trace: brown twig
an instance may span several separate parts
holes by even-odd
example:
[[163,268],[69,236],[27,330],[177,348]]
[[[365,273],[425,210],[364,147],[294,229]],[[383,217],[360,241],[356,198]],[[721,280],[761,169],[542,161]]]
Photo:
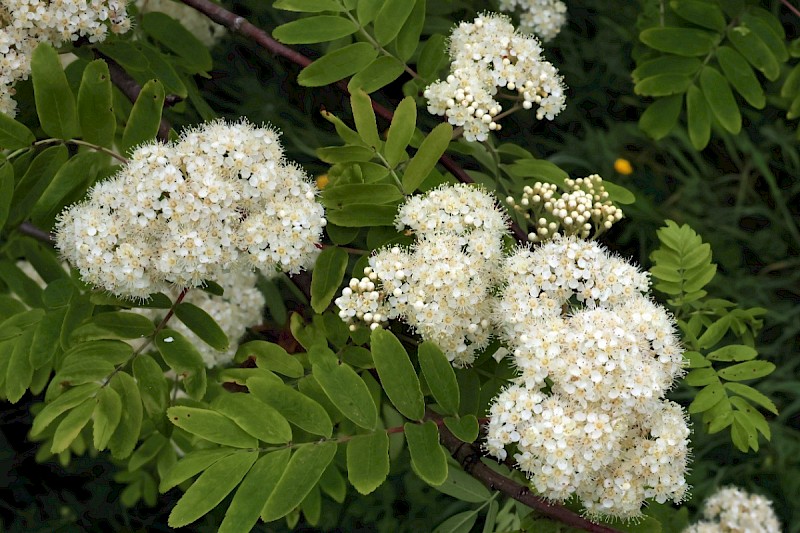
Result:
[[17,229],[22,234],[28,236],[52,246],[55,244],[55,239],[52,234],[34,225],[30,222],[25,221],[20,224]]
[[[459,463],[465,471],[482,482],[491,490],[497,490],[533,509],[540,514],[573,527],[581,528],[591,533],[619,533],[619,530],[604,525],[593,523],[561,505],[555,504],[531,492],[528,487],[496,472],[481,461],[483,456],[480,450],[476,445],[464,442],[456,437],[443,425],[438,425],[442,443]],[[428,416],[433,420],[439,418],[429,412]]]
[[782,3],[794,14],[799,17],[800,17],[800,10],[799,10],[794,6],[787,1],[789,0],[781,0]]
[[[306,66],[312,63],[311,59],[291,48],[280,43],[274,39],[265,31],[253,25],[245,19],[208,0],[180,0],[185,4],[190,6],[199,11],[215,22],[224,26],[250,39],[261,47],[274,54],[289,60],[302,67]],[[460,165],[447,155],[443,155],[440,159],[441,164],[461,183],[474,183],[474,181]],[[393,117],[392,111],[373,100],[372,106],[376,114],[386,120],[391,121]],[[520,242],[528,242],[527,234],[518,224],[511,222],[511,230]],[[334,84],[337,88],[348,94],[347,84],[341,81]]]

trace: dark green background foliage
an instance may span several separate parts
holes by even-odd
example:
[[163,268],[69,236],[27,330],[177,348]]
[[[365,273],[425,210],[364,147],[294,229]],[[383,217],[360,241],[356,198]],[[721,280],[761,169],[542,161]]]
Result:
[[[597,173],[636,193],[637,203],[625,206],[626,218],[603,238],[604,243],[649,269],[651,252],[660,246],[656,231],[669,219],[691,226],[711,248],[718,273],[706,289],[712,297],[734,300],[741,308],[762,307],[768,310],[755,344],[762,360],[773,362],[777,369],[756,387],[777,404],[780,415],[765,412],[773,436],[755,452],[743,453],[732,446],[728,433],[693,432],[694,463],[689,481],[694,487],[688,513],[693,517],[703,499],[719,485],[732,484],[769,496],[788,531],[800,531],[800,401],[800,258],[800,159],[796,120],[786,119],[795,95],[781,89],[792,71],[791,64],[782,65],[777,79],[764,81],[766,104],[757,110],[738,98],[743,131],[735,136],[714,124],[708,144],[699,152],[682,116],[671,133],[656,142],[640,130],[638,120],[654,99],[636,93],[631,72],[654,52],[639,42],[639,33],[659,17],[660,0],[621,1],[569,0],[568,25],[546,48],[546,57],[559,68],[569,89],[566,110],[552,122],[532,123],[530,114],[520,113],[505,119],[497,142],[513,142],[563,168],[573,177]],[[132,508],[122,505],[150,482],[143,478],[123,480],[107,453],[73,458],[66,467],[51,459],[41,464],[33,460],[40,446],[25,439],[32,420],[28,408],[42,399],[29,394],[16,404],[0,402],[0,529],[15,531],[168,531],[167,517],[182,493],[176,488],[155,500],[141,499]],[[301,68],[284,59],[274,57],[239,36],[225,36],[212,51],[214,67],[209,78],[195,78],[200,90],[217,115],[234,119],[246,115],[253,123],[268,122],[282,130],[287,156],[301,163],[314,176],[329,168],[316,157],[316,148],[339,143],[332,125],[318,113],[323,107],[351,124],[349,99],[333,87],[305,88],[295,83]],[[438,493],[410,472],[408,463],[393,460],[388,482],[366,498],[351,491],[341,506],[324,497],[320,523],[313,529],[301,519],[296,530],[383,531],[427,531],[447,517],[474,507]],[[446,33],[451,25],[489,7],[483,2],[428,0],[431,15],[423,33]],[[265,0],[232,0],[221,3],[266,30],[295,19],[292,13],[272,9]],[[269,306],[264,321],[276,331],[285,323],[286,312],[303,306],[290,284],[278,281],[268,288],[281,293],[286,304]],[[780,20],[789,45],[797,37],[800,20],[774,0],[759,3]],[[176,128],[209,118],[210,110],[184,106],[166,113]],[[394,108],[404,95],[402,78],[371,97]],[[212,531],[220,525],[227,503],[188,527],[197,531]],[[688,405],[697,393],[697,388],[682,384],[670,397]],[[457,156],[458,161],[480,179],[481,165],[470,156]],[[629,176],[615,173],[614,162],[619,157],[630,161],[634,170]],[[419,111],[420,125],[427,132],[440,120]],[[284,531],[285,521],[256,525],[256,531]],[[300,45],[295,48],[314,58],[324,52],[324,47]],[[35,115],[23,110],[17,120],[32,125]],[[31,89],[25,82],[19,86],[20,99]],[[696,430],[702,425],[699,416],[693,418]],[[378,118],[380,131],[389,125]]]

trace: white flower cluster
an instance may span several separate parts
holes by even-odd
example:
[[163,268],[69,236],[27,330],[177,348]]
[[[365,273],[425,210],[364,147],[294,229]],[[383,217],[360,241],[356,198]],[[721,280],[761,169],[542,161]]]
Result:
[[374,329],[387,319],[401,318],[412,327],[426,340],[435,341],[453,363],[462,367],[472,362],[477,351],[486,346],[491,334],[491,288],[498,284],[497,269],[502,252],[502,240],[508,222],[491,195],[478,188],[465,185],[440,187],[423,196],[413,198],[401,207],[397,219],[397,229],[410,228],[418,238],[410,249],[395,247],[386,248],[371,257],[363,279],[354,278],[336,301],[341,317],[355,327],[354,321],[363,321]]
[[103,41],[109,31],[113,33],[123,33],[129,30],[130,24],[126,10],[127,0],[3,0],[0,4],[0,112],[14,116],[17,104],[13,99],[15,82],[29,77],[31,67],[30,62],[33,51],[40,42],[47,42],[57,46],[65,42],[71,42],[83,37],[93,43]]
[[557,36],[566,22],[566,6],[561,0],[500,0],[499,10],[509,12],[520,8],[520,30],[534,34],[546,42]]
[[206,16],[195,9],[187,5],[174,0],[136,0],[136,4],[141,13],[154,12],[161,12],[173,18],[178,21],[190,32],[208,47],[213,47],[216,43],[226,31],[224,27],[212,21]]
[[[256,288],[257,274],[250,271],[241,270],[231,272],[220,279],[219,284],[224,290],[223,296],[217,296],[201,290],[190,290],[183,301],[198,306],[209,314],[226,334],[231,344],[227,351],[218,351],[201,340],[186,326],[175,318],[170,321],[168,327],[177,331],[186,337],[201,354],[207,367],[221,366],[232,362],[238,346],[237,341],[242,335],[247,327],[261,323],[265,299],[261,292]],[[151,318],[156,322],[164,318],[164,309],[136,309],[135,311]],[[173,301],[178,294],[173,290]]]
[[532,250],[521,249],[505,261],[503,277],[507,282],[495,308],[495,319],[501,338],[507,342],[520,376],[492,403],[485,447],[490,454],[505,459],[508,444],[516,447],[515,459],[541,494],[557,501],[576,494],[590,515],[609,515],[624,518],[637,517],[644,499],[682,501],[688,488],[684,478],[688,457],[688,429],[681,406],[662,399],[682,370],[682,351],[675,334],[673,318],[645,296],[650,284],[647,275],[623,260],[607,253],[599,244],[572,237],[559,237]]
[[424,95],[428,102],[428,111],[433,114],[446,116],[451,124],[462,127],[466,141],[484,141],[490,131],[502,128],[497,120],[504,108],[496,99],[499,87],[516,93],[513,99],[526,110],[537,104],[537,119],[553,119],[565,106],[565,88],[556,68],[542,58],[542,49],[537,39],[517,32],[506,16],[495,14],[483,14],[470,23],[462,22],[451,34],[449,48],[451,59],[451,73],[445,81],[438,81],[425,88]]
[[316,200],[317,190],[300,168],[284,159],[277,132],[265,127],[256,127],[246,122],[230,123],[215,121],[185,132],[177,144],[145,144],[136,149],[128,162],[117,175],[94,186],[86,201],[72,206],[62,213],[57,223],[57,246],[65,258],[79,270],[84,280],[122,297],[142,298],[173,285],[179,288],[201,286],[205,280],[219,281],[235,269],[297,272],[313,263],[325,220],[322,206]]
[[588,238],[594,229],[594,238],[605,232],[624,216],[623,211],[612,203],[599,175],[594,174],[585,178],[567,179],[564,185],[567,191],[558,196],[558,188],[555,184],[537,182],[532,186],[525,186],[519,203],[511,196],[506,198],[507,204],[516,211],[524,214],[525,219],[533,222],[537,228],[527,236],[530,241],[536,243],[545,241],[557,234],[576,235],[581,238]]
[[734,487],[725,487],[720,489],[704,502],[703,515],[705,519],[685,529],[683,533],[780,533],[781,525],[772,507],[770,500],[762,496],[748,493],[741,489]]

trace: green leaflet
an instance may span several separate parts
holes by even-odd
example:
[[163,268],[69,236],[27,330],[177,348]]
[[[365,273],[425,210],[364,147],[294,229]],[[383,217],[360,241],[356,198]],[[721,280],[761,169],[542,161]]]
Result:
[[749,104],[757,109],[762,109],[766,103],[766,99],[763,88],[760,83],[748,62],[741,54],[732,48],[727,46],[722,46],[717,49],[716,54],[719,63],[725,76],[730,83],[736,90]]
[[701,56],[709,53],[715,44],[715,34],[704,30],[686,28],[664,27],[648,28],[641,32],[639,38],[645,44],[657,50],[682,56]]
[[385,45],[394,39],[398,34],[414,8],[416,2],[405,0],[386,0],[377,14],[374,23],[374,29],[375,37],[380,45]]
[[142,15],[141,20],[141,27],[144,32],[160,44],[180,57],[181,63],[195,72],[205,72],[211,70],[213,63],[211,55],[206,46],[179,22],[164,13],[156,12],[149,12]]
[[307,396],[287,386],[268,381],[260,377],[254,377],[247,380],[247,385],[251,393],[255,395],[258,399],[274,408],[291,423],[308,432],[328,438],[332,435],[333,427],[330,418],[324,408],[318,403]]
[[387,56],[381,56],[374,60],[362,70],[354,75],[348,83],[348,90],[352,93],[358,90],[362,90],[368,94],[376,91],[391,83],[403,74],[405,66],[402,62],[393,57]]
[[134,148],[140,144],[154,141],[159,129],[165,95],[164,85],[158,80],[150,80],[143,87],[134,105],[124,131],[120,145],[120,149],[123,154],[130,155]]
[[36,108],[42,128],[49,136],[62,139],[68,139],[80,136],[80,126],[78,118],[75,97],[69,86],[57,53],[51,45],[43,42],[38,45],[31,56],[31,75],[33,82]]
[[318,313],[323,313],[330,303],[342,282],[348,262],[348,255],[346,251],[337,247],[328,247],[322,251],[317,259],[312,275],[311,288],[311,306]]
[[215,443],[236,448],[256,448],[258,444],[256,438],[250,435],[232,420],[220,413],[205,409],[181,406],[168,408],[167,413],[170,422],[191,434]]
[[336,453],[337,445],[331,442],[305,444],[298,446],[261,512],[262,519],[268,522],[283,517],[299,505],[317,483]]
[[216,507],[242,480],[258,458],[258,451],[241,451],[220,459],[205,470],[180,499],[170,514],[168,521],[170,527],[182,527],[196,520]]
[[270,406],[259,400],[254,395],[236,394],[223,394],[216,398],[212,404],[212,408],[234,421],[237,425],[251,435],[267,443],[278,444],[291,442],[292,438],[292,432],[288,422],[280,413]]
[[393,117],[388,131],[386,144],[384,150],[385,157],[390,167],[395,168],[407,155],[406,150],[416,128],[416,121],[417,115],[416,104],[412,97],[406,97],[398,105]]
[[447,479],[448,469],[446,455],[439,442],[439,436],[437,425],[430,420],[422,424],[408,423],[404,424],[405,434],[411,456],[412,467],[415,473],[428,484],[435,486],[441,485]]
[[402,178],[403,187],[406,193],[413,193],[422,183],[428,175],[434,168],[438,160],[445,152],[451,140],[453,131],[449,123],[441,123],[434,128],[424,139],[417,152],[413,157],[406,168]]
[[235,360],[239,363],[248,357],[254,356],[258,367],[284,375],[291,378],[301,378],[304,374],[304,369],[302,365],[295,356],[289,354],[280,346],[276,344],[257,340],[245,343],[239,346],[236,353]]
[[460,393],[457,380],[452,366],[445,355],[434,343],[427,341],[421,344],[418,349],[418,359],[426,381],[433,396],[445,412],[451,414],[457,414],[460,401]]
[[122,414],[122,401],[119,394],[113,389],[109,387],[105,387],[99,390],[95,399],[97,403],[92,414],[93,422],[93,442],[96,449],[100,450],[104,450],[107,446],[110,439],[120,422]]
[[398,411],[408,418],[414,420],[420,420],[424,417],[425,404],[418,377],[405,349],[397,338],[389,331],[379,328],[373,331],[371,335],[371,347],[374,363],[379,375],[385,392]]
[[28,147],[37,139],[27,126],[15,120],[5,113],[0,113],[0,147],[11,150]]
[[51,446],[51,453],[60,453],[68,448],[91,418],[95,405],[91,400],[86,400],[71,410],[60,423],[56,429]]
[[151,320],[144,316],[133,312],[117,311],[118,312],[101,313],[96,315],[89,321],[75,330],[70,337],[75,341],[82,341],[104,339],[135,339],[147,337],[153,333],[155,326]]
[[132,453],[140,434],[143,414],[141,397],[134,379],[128,374],[124,372],[118,372],[111,378],[110,385],[119,395],[122,401],[122,413],[120,421],[108,444],[113,457],[117,459],[124,459]]
[[163,416],[169,402],[169,385],[164,375],[164,371],[156,361],[150,356],[146,354],[140,354],[134,360],[132,366],[133,373],[139,388],[144,408],[150,417]]
[[708,104],[701,90],[695,85],[691,85],[688,90],[686,99],[687,101],[687,114],[689,138],[694,148],[701,151],[708,143],[710,139],[711,127],[711,118]]
[[362,379],[349,365],[340,364],[331,350],[321,346],[315,346],[309,352],[309,358],[312,363],[313,374],[329,399],[346,417],[356,424],[368,430],[373,430],[377,423],[377,410],[366,384]]
[[712,67],[707,66],[700,72],[700,86],[711,111],[719,123],[728,131],[733,134],[737,134],[741,130],[742,122],[741,116],[738,105],[728,82],[725,78],[719,71]]
[[359,42],[344,47],[329,53],[318,59],[301,71],[297,80],[300,85],[308,87],[317,87],[327,85],[352,75],[366,67],[377,57],[377,51],[368,43]]
[[113,146],[116,127],[116,118],[114,114],[112,103],[112,86],[108,66],[105,61],[98,59],[88,64],[84,70],[78,94],[77,108],[83,139],[88,142],[108,148]]
[[168,470],[162,478],[159,487],[159,491],[163,493],[205,470],[221,459],[233,454],[238,450],[231,448],[212,448],[192,451],[188,453]]
[[272,33],[273,37],[284,44],[297,44],[320,43],[335,40],[352,34],[358,31],[359,27],[356,23],[344,17],[327,15],[319,15],[300,19],[283,24],[275,28]]
[[347,465],[348,479],[360,494],[366,495],[371,493],[385,481],[388,475],[390,466],[389,455],[389,438],[385,431],[376,431],[375,433],[353,437],[347,444]]
[[257,461],[247,474],[236,492],[219,529],[219,533],[249,532],[256,524],[263,508],[288,464],[290,456],[290,449],[283,449],[266,454]]
[[229,345],[229,340],[226,334],[213,318],[201,308],[193,304],[186,302],[181,302],[175,309],[175,315],[194,333],[208,345],[219,351],[226,351]]
[[179,333],[173,330],[165,329],[158,332],[155,338],[155,343],[164,360],[175,372],[183,377],[183,384],[189,396],[197,400],[201,399],[205,394],[207,382],[206,369],[201,355],[193,345]]
[[433,487],[438,491],[450,496],[469,503],[481,503],[487,500],[491,497],[490,491],[478,480],[457,467],[452,465],[448,465],[448,473],[447,478],[443,484]]

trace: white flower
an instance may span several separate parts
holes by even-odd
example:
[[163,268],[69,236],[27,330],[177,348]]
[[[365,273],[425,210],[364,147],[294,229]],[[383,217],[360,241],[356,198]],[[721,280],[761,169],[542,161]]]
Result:
[[46,42],[56,46],[84,37],[91,43],[103,42],[109,33],[123,33],[129,30],[131,24],[126,12],[127,0],[4,0],[0,6],[0,112],[14,116],[17,106],[12,97],[15,93],[14,84],[20,80],[27,79],[31,69],[30,62],[33,51],[39,43]]
[[546,42],[552,39],[559,33],[566,22],[566,6],[561,0],[501,0],[499,10],[509,12],[517,9],[521,10],[520,19],[520,31],[533,33]]
[[781,525],[773,509],[770,500],[760,495],[748,493],[741,489],[731,486],[721,488],[705,501],[703,512],[705,520],[695,524],[684,530],[684,533],[736,533],[740,532],[757,533],[780,533]]
[[99,183],[90,191],[88,199],[65,210],[57,221],[57,245],[63,256],[79,270],[85,281],[123,297],[142,298],[173,285],[179,288],[201,286],[205,280],[222,281],[230,270],[257,268],[268,274],[276,270],[294,273],[312,264],[318,252],[317,246],[325,222],[322,206],[315,201],[316,190],[299,167],[284,160],[277,133],[268,128],[256,127],[246,122],[228,123],[217,121],[186,132],[176,144],[144,144],[135,150],[128,163],[111,179]]
[[450,38],[451,74],[443,81],[439,80],[426,88],[424,92],[430,114],[446,115],[449,123],[463,128],[464,138],[468,141],[481,141],[486,139],[489,131],[499,130],[501,126],[496,119],[503,111],[503,106],[497,99],[498,88],[510,91],[525,110],[537,106],[536,119],[553,119],[565,106],[564,84],[556,68],[541,57],[542,49],[537,39],[517,32],[507,17],[496,14],[479,15],[472,23],[463,22],[453,30]]

